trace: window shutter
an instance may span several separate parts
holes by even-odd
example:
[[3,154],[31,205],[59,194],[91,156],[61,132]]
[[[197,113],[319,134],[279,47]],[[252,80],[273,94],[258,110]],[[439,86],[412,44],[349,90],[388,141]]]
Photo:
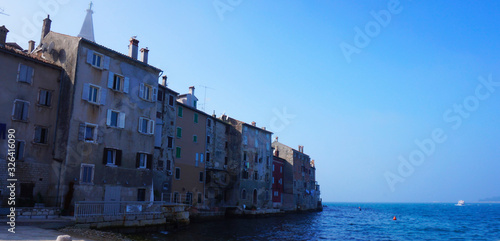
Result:
[[18,154],[19,159],[22,159],[24,157],[24,153],[25,143],[26,142],[22,141],[18,143],[19,147],[19,148],[18,151],[19,149],[17,156]]
[[18,68],[17,77],[17,81],[20,81],[20,75],[21,63],[19,63]]
[[122,150],[116,150],[116,159],[115,163],[117,166],[121,166],[122,152]]
[[35,136],[34,141],[38,143],[41,142],[41,128],[35,128]]
[[151,88],[153,89],[152,101],[157,101],[158,92],[158,88],[155,87]]
[[129,91],[129,79],[130,78],[126,77],[124,79],[124,84],[123,91],[124,93],[128,93]]
[[113,110],[109,109],[107,111],[107,116],[106,125],[108,125],[108,127],[111,123],[111,119],[112,111]]
[[108,148],[104,148],[103,157],[103,164],[106,165],[107,163],[107,154]]
[[114,73],[110,71],[108,74],[108,83],[107,87],[109,88],[113,88],[114,77]]
[[144,87],[145,87],[143,83],[141,83],[140,86],[139,93],[139,97],[142,98],[143,98],[144,94]]
[[102,57],[104,58],[103,67],[105,69],[109,69],[110,61],[110,57],[106,56]]
[[137,153],[136,156],[136,168],[139,168],[140,164],[140,157],[141,153]]
[[150,154],[148,154],[147,157],[147,161],[146,165],[147,169],[152,169],[152,161],[153,157],[152,159],[153,156]]
[[87,100],[89,100],[89,96],[90,86],[88,83],[85,83],[83,87],[82,95],[82,99],[85,100],[89,101]]
[[125,113],[120,112],[118,118],[118,127],[120,128],[124,128],[125,124]]
[[141,132],[142,131],[143,119],[141,116],[139,119],[138,131]]
[[102,144],[103,142],[103,134],[99,132],[99,127],[96,127],[95,130],[96,133],[97,131],[96,141],[98,144]]
[[83,140],[84,140],[85,129],[85,125],[84,123],[80,123],[79,128],[78,140],[82,141]]
[[148,131],[149,129],[149,134],[154,134],[154,130],[155,124],[153,120],[150,120],[148,123],[149,126]]
[[92,64],[93,56],[93,52],[95,52],[89,49],[87,52],[87,63]]
[[102,89],[101,87],[100,92],[100,103],[101,105],[105,105],[106,103],[107,91],[106,89]]
[[23,106],[22,111],[23,109],[22,118],[20,119],[24,120],[27,120],[29,116],[29,103],[25,102],[22,102]]

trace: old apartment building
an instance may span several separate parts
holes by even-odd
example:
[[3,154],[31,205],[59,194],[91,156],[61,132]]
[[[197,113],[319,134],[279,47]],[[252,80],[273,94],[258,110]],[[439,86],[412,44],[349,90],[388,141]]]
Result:
[[[5,43],[8,31],[5,26],[0,26],[0,89],[2,89],[0,111],[0,163],[0,195],[2,204],[6,204],[9,194],[7,178],[17,179],[16,197],[18,206],[31,206],[36,202],[55,206],[58,200],[57,195],[58,185],[52,185],[58,182],[61,164],[53,158],[56,125],[62,68],[30,54],[34,47],[34,42],[30,41],[30,49],[23,51],[17,44]],[[15,147],[12,155],[8,155],[9,132],[15,136],[11,141],[15,141]],[[15,176],[8,176],[8,168],[15,168]],[[15,159],[15,166],[7,166],[8,159]]]
[[[154,133],[157,108],[158,80],[161,70],[148,64],[148,49],[141,49],[141,60],[138,59],[138,39],[130,38],[129,54],[125,55],[93,42],[93,32],[81,34],[88,38],[70,36],[50,31],[50,21],[47,17],[44,21],[41,46],[36,50],[45,59],[62,66],[66,73],[63,79],[61,97],[65,100],[60,107],[60,117],[57,123],[58,129],[56,139],[55,158],[63,163],[59,195],[64,197],[64,208],[68,210],[75,201],[91,200],[122,201],[150,200],[153,193],[152,187],[153,181],[152,175],[154,147]],[[81,29],[92,29],[91,25]]]

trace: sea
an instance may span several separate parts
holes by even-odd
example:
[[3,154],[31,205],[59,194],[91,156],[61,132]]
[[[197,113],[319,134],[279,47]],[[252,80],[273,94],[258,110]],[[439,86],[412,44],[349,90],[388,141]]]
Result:
[[492,203],[467,204],[460,206],[450,203],[324,203],[324,208],[322,212],[315,212],[287,214],[280,216],[256,218],[237,218],[211,221],[200,223],[192,223],[188,226],[180,230],[165,232],[136,234],[130,237],[137,240],[177,240],[181,241],[192,240],[500,240],[500,204]]

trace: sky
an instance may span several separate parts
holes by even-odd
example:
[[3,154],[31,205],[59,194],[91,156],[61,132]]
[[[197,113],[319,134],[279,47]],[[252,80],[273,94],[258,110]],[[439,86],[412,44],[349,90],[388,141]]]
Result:
[[[430,1],[392,0],[370,1],[296,1],[232,0],[186,1],[114,1],[94,0],[93,18],[96,43],[126,54],[130,37],[137,36],[140,48],[149,47],[149,64],[163,70],[168,77],[168,87],[182,94],[187,92],[189,86],[195,86],[201,109],[210,114],[225,114],[248,123],[254,121],[272,131],[279,141],[294,148],[303,145],[305,153],[315,160],[323,202],[456,202],[461,199],[471,202],[500,195],[500,67],[500,14],[500,1]],[[49,13],[52,20],[52,31],[75,36],[79,33],[90,1],[70,0],[26,0],[14,1],[0,0],[0,23],[10,30],[7,41],[16,41],[26,49],[28,40],[40,41],[41,21]]]

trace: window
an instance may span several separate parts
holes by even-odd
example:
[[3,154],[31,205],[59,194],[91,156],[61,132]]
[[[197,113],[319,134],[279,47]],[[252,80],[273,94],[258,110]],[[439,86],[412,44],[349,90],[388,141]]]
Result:
[[243,160],[246,161],[247,159],[247,152],[245,151],[243,155]]
[[210,138],[211,140],[210,136],[207,136],[207,144],[210,144]]
[[258,148],[258,141],[257,136],[254,140],[255,144],[254,142],[256,148],[257,146]]
[[254,171],[254,180],[258,180],[258,171]]
[[183,117],[183,107],[179,106],[178,109],[178,117]]
[[176,147],[176,158],[181,158],[181,147]]
[[249,174],[248,171],[244,170],[242,172],[242,178],[244,179],[248,179]]
[[197,202],[200,203],[202,202],[202,194],[200,193],[198,193],[198,197]]
[[81,165],[80,178],[80,184],[93,184],[94,174],[94,164],[86,164],[82,163]]
[[181,138],[182,136],[182,128],[178,127],[177,126],[177,130],[176,134],[177,138]]
[[151,154],[143,153],[137,153],[136,160],[136,168],[145,169],[145,168],[150,169],[152,168],[152,156]]
[[200,172],[199,175],[199,181],[202,182],[204,181],[204,172]]
[[87,142],[96,142],[97,138],[97,125],[86,123],[84,129],[84,140]]
[[280,173],[282,173],[282,166],[280,166]]
[[206,154],[206,162],[209,162],[210,160],[210,154],[208,151]]
[[22,160],[24,158],[25,142],[25,141],[20,140],[16,140],[15,153],[15,159],[18,160]]
[[142,188],[139,188],[137,194],[137,201],[145,201],[146,195],[146,189]]
[[19,64],[18,69],[17,81],[26,83],[31,84],[33,79],[34,73],[34,71],[32,67],[23,64]]
[[167,166],[166,168],[169,172],[171,169],[171,160],[167,160]]
[[159,101],[163,101],[164,97],[164,93],[163,90],[159,89],[158,90],[158,95],[157,100]]
[[198,166],[199,164],[199,153],[195,153],[195,166]]
[[15,99],[14,104],[12,115],[13,120],[27,121],[28,119],[29,106],[29,102],[21,100],[16,100]]
[[51,99],[52,91],[47,90],[43,89],[40,89],[39,92],[38,100],[38,104],[44,106],[50,106],[51,104]]
[[107,125],[111,127],[124,128],[125,122],[125,114],[115,110],[108,109],[107,112]]
[[241,199],[246,199],[246,191],[244,188],[241,193]]
[[120,150],[108,148],[104,148],[103,159],[103,164],[105,165],[109,165],[113,166],[114,165],[119,166],[121,165],[122,151]]
[[273,173],[275,170],[275,166],[277,165],[273,165],[272,168]]
[[47,144],[48,138],[48,128],[43,127],[39,126],[35,126],[35,131],[34,142],[37,143],[43,144]]
[[274,177],[272,177],[272,178],[272,182],[274,185],[275,181]]
[[164,169],[164,161],[162,160],[158,160],[157,170],[159,171],[163,171]]
[[101,68],[103,67],[103,55],[99,54],[94,52],[92,56],[92,61],[91,63],[94,67]]
[[143,117],[140,117],[139,120],[139,132],[145,134],[154,134],[154,121]]
[[196,144],[197,140],[197,136],[195,135],[193,135],[193,142],[195,142]]
[[167,138],[167,147],[169,148],[173,148],[173,137],[169,136]]
[[149,85],[147,85],[143,83],[141,83],[139,91],[139,97],[147,101],[156,101],[157,99],[157,95],[158,89]]
[[168,105],[173,106],[174,104],[174,96],[173,95],[169,95],[169,98]]
[[129,78],[112,72],[109,72],[108,76],[108,80],[107,87],[115,91],[121,92],[128,93],[129,89]]
[[179,167],[176,167],[175,170],[175,179],[180,180],[181,171]]
[[226,150],[228,147],[228,142],[226,140],[225,145]]
[[98,86],[86,83],[85,82],[83,89],[82,95],[82,99],[89,102],[89,103],[96,104],[105,105],[106,97],[107,93],[105,89],[102,89]]
[[275,191],[274,193],[274,197],[275,195],[277,198],[278,194],[278,191]]
[[248,144],[248,140],[247,136],[243,136],[243,145],[247,145]]
[[207,119],[207,126],[210,127],[211,127],[211,119]]
[[197,102],[195,99],[193,102],[193,107],[196,108],[197,108]]
[[255,158],[254,161],[256,163],[258,163],[258,155],[256,152],[254,158]]
[[198,123],[198,114],[196,113],[194,113],[194,123]]

